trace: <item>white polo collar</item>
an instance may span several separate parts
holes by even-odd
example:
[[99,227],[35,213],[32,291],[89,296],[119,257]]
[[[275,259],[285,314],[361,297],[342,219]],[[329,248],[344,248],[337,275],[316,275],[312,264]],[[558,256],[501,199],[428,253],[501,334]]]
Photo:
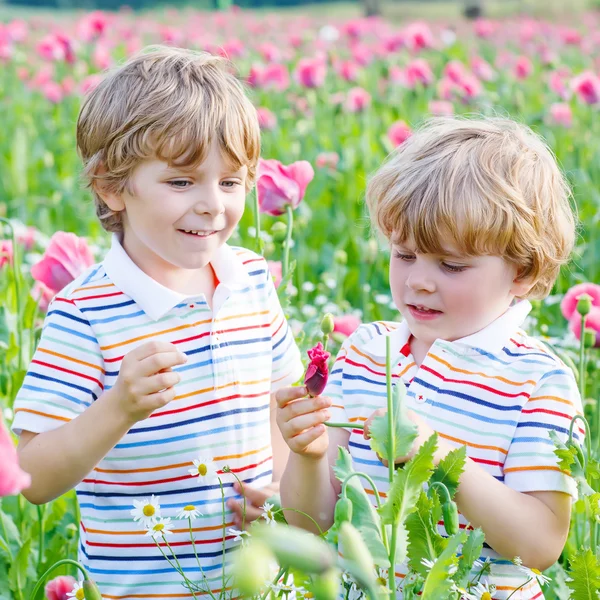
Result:
[[[506,312],[480,331],[451,342],[437,339],[436,344],[441,345],[449,345],[463,354],[468,353],[477,348],[492,354],[498,353],[506,344],[509,339],[523,323],[532,308],[531,303],[527,300],[521,300],[509,307]],[[396,357],[409,340],[411,333],[405,319],[393,331],[389,332],[391,356]],[[365,350],[378,355],[381,351],[381,336],[376,336],[366,344]]]
[[[192,297],[169,289],[153,279],[138,267],[132,260],[121,245],[118,235],[113,234],[111,247],[102,264],[107,275],[117,288],[135,301],[145,313],[154,320],[158,320],[180,303]],[[247,270],[233,249],[224,243],[217,251],[210,263],[219,281],[219,287],[222,285],[231,290],[243,288],[249,285],[251,281]]]

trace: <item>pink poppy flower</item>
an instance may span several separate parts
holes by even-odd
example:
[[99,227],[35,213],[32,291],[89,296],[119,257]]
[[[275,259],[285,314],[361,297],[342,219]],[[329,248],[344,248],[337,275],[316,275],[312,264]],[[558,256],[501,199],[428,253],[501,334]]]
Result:
[[295,210],[303,198],[307,187],[314,176],[313,167],[306,161],[298,161],[286,166],[274,159],[266,160],[260,159],[258,168],[257,189],[259,205],[261,212],[277,216],[284,214],[288,204]]
[[571,86],[579,98],[586,103],[592,105],[600,103],[600,78],[595,74],[590,71],[586,71],[572,79]]
[[346,316],[334,317],[334,327],[333,331],[341,334],[345,336],[349,336],[362,324],[359,318],[352,315],[344,315]]
[[278,288],[281,283],[282,279],[282,265],[281,261],[267,261],[268,267],[274,282],[275,287]]
[[327,67],[325,61],[320,58],[302,58],[298,63],[295,73],[295,77],[298,82],[305,87],[310,88],[320,88],[324,83],[327,71]]
[[31,268],[31,274],[34,279],[43,283],[56,293],[61,290],[94,263],[94,258],[86,240],[71,233],[59,231],[53,235],[42,259]]
[[573,117],[570,105],[566,103],[553,103],[550,108],[548,118],[551,124],[558,125],[569,128],[573,125]]
[[430,113],[435,116],[452,116],[454,113],[454,107],[452,103],[448,101],[442,100],[431,100],[428,107]]
[[412,133],[411,129],[404,121],[400,120],[391,125],[387,133],[389,139],[392,143],[394,147],[400,146],[403,143],[409,138]]
[[321,394],[325,388],[328,378],[328,367],[327,362],[330,356],[329,352],[325,351],[320,341],[315,347],[307,351],[310,361],[304,379],[304,383],[307,387],[308,393],[312,398]]
[[434,80],[434,74],[428,62],[425,59],[419,58],[410,62],[407,66],[405,71],[406,77],[410,86],[414,87],[418,82],[424,86],[428,86],[432,84]]
[[30,485],[30,475],[21,470],[19,466],[17,454],[15,446],[9,433],[0,418],[0,456],[2,456],[2,460],[0,460],[0,497],[17,494]]
[[351,113],[358,113],[363,111],[371,105],[371,96],[364,88],[358,87],[353,87],[348,92],[345,103],[346,110]]
[[41,312],[47,312],[50,302],[57,293],[46,286],[42,281],[35,281],[35,282],[31,290],[31,295],[38,304],[38,307]]
[[276,127],[277,123],[277,118],[272,111],[265,107],[258,107],[257,110],[257,114],[260,130],[272,130]]
[[47,583],[44,589],[47,600],[69,600],[68,594],[72,592],[76,580],[70,576],[58,576]]
[[586,282],[574,286],[567,291],[561,302],[561,311],[566,320],[570,320],[574,313],[576,312],[578,297],[583,294],[588,294],[592,299],[592,306],[596,307],[600,307],[600,285]]
[[0,270],[6,264],[12,264],[13,256],[13,246],[11,240],[2,240],[0,243]]
[[339,155],[335,152],[323,152],[316,156],[315,164],[319,169],[326,168],[332,170],[336,170],[339,160]]

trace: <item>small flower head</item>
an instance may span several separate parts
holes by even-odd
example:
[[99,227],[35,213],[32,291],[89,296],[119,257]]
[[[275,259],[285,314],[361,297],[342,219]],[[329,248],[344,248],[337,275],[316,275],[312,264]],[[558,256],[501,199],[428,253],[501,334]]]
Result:
[[212,460],[202,457],[193,460],[194,467],[189,470],[190,475],[197,476],[200,483],[207,484],[216,478],[216,468]]
[[186,519],[190,518],[193,519],[198,518],[198,516],[202,514],[192,505],[187,505],[178,513],[177,518],[180,519]]
[[522,560],[519,556],[515,556],[512,560],[513,564],[520,567],[523,563],[522,564]]
[[250,537],[251,537],[249,532],[241,530],[238,530],[234,528],[228,528],[228,534],[234,536],[234,542],[240,542],[242,546],[246,546]]
[[427,570],[431,570],[435,563],[432,561],[426,558],[421,559],[421,563]]
[[535,578],[538,582],[542,586],[551,581],[552,579],[542,573],[542,572],[535,568],[529,568],[521,565],[520,570],[531,578]]
[[259,507],[264,511],[261,516],[265,519],[266,523],[271,526],[275,526],[276,524],[274,510],[274,505],[266,501],[263,506]]
[[487,583],[482,583],[480,582],[473,588],[474,596],[477,600],[492,600],[493,594],[495,593],[496,589],[495,585],[491,585]]
[[154,524],[149,525],[147,528],[146,535],[154,538],[155,540],[168,534],[172,533],[172,529],[173,525],[170,518],[161,519],[163,518],[157,520]]
[[141,522],[144,526],[148,526],[152,524],[161,517],[161,510],[158,497],[153,494],[150,498],[146,498],[140,501],[134,499],[134,508],[130,511],[134,521]]
[[79,581],[74,584],[71,592],[67,593],[67,596],[75,600],[85,600],[85,595],[83,587],[83,581]]

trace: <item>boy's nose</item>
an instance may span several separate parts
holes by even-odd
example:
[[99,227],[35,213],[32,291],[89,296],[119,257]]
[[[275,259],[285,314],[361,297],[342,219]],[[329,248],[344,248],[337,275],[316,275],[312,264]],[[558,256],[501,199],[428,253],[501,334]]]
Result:
[[422,271],[412,271],[407,277],[405,283],[408,288],[414,291],[420,291],[435,292],[435,283],[432,278],[426,272]]
[[224,205],[222,201],[218,190],[206,189],[200,193],[194,206],[194,211],[198,214],[209,214],[214,217],[224,213]]

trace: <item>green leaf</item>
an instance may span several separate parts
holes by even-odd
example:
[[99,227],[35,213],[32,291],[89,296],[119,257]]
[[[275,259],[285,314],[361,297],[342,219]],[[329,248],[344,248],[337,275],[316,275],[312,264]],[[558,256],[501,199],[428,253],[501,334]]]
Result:
[[374,418],[370,427],[371,447],[378,455],[389,462],[399,457],[403,457],[408,455],[418,434],[418,428],[407,415],[406,396],[406,390],[405,386],[402,382],[398,382],[393,388],[392,393],[392,402],[394,417],[394,439],[395,457],[388,457],[388,450],[390,442],[389,432],[388,417],[387,413],[381,416]]
[[32,564],[29,562],[33,560],[33,553],[31,550],[32,540],[28,538],[18,552],[9,570],[9,585],[12,591],[24,591],[26,584],[35,579],[36,574]]
[[439,534],[437,526],[441,510],[438,498],[434,496],[430,498],[422,491],[415,511],[406,518],[406,527],[408,531],[409,549],[409,564],[410,568],[424,575],[428,574],[427,569],[421,562],[423,557],[434,562],[444,549],[446,544],[446,539]]
[[384,524],[397,524],[398,528],[396,559],[398,563],[402,563],[406,559],[408,538],[405,522],[408,516],[416,510],[416,505],[421,493],[423,485],[428,481],[433,471],[433,458],[437,445],[437,434],[434,434],[420,447],[416,455],[401,469],[397,469],[389,491],[387,501],[379,510]]
[[8,537],[5,541],[9,544],[13,543],[18,546],[21,546],[21,538],[18,529],[13,520],[12,517],[1,509],[0,510],[0,531],[5,532]]
[[468,537],[462,548],[462,554],[459,560],[458,570],[454,578],[460,588],[465,588],[469,579],[473,564],[481,555],[482,550],[485,537],[484,533],[480,528],[476,528],[468,532]]
[[442,482],[447,488],[451,497],[454,497],[458,487],[460,476],[463,472],[467,456],[466,451],[466,446],[462,446],[449,452],[445,458],[441,460],[435,469],[431,478],[430,486],[434,482]]
[[600,588],[600,565],[593,552],[589,549],[581,548],[577,553],[570,561],[569,575],[572,579],[566,583],[572,591],[572,600],[597,600],[600,596],[598,592]]
[[[347,496],[352,503],[353,507],[351,523],[361,534],[374,560],[376,565],[386,569],[389,565],[388,554],[382,541],[381,526],[381,520],[377,510],[373,507],[358,475],[349,480],[346,488]],[[340,481],[344,481],[351,473],[355,472],[352,465],[352,459],[348,451],[344,448],[340,447],[338,451],[338,457],[333,470],[336,476]]]
[[466,533],[462,531],[448,539],[446,547],[431,569],[425,581],[422,597],[442,600],[451,597],[451,591],[453,588],[454,582],[450,574],[451,568],[457,564],[457,559],[456,554],[460,545],[465,543],[466,537]]

